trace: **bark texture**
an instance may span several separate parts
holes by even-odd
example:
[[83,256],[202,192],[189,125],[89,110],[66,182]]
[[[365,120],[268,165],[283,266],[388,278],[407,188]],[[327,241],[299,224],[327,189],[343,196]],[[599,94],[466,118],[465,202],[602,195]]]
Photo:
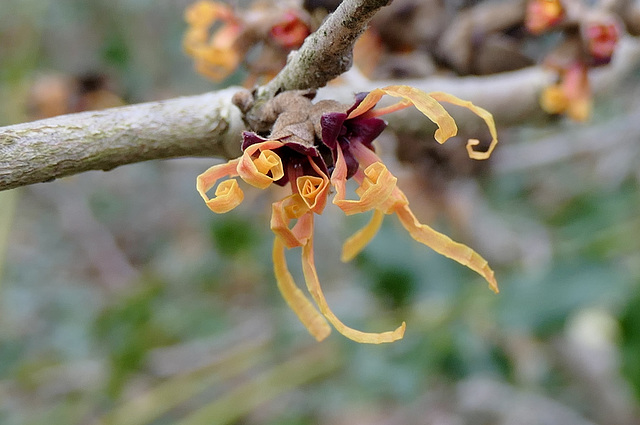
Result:
[[237,156],[240,152],[241,133],[244,128],[239,111],[231,102],[231,97],[238,90],[231,88],[221,91],[202,95],[134,105],[99,111],[71,114],[38,121],[0,128],[0,190],[46,181],[89,170],[109,170],[121,165],[155,159],[202,156],[226,157]]

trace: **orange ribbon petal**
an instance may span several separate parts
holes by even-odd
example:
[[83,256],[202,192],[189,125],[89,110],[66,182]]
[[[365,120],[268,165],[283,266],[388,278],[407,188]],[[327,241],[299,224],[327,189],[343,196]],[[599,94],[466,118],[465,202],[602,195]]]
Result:
[[[293,194],[272,204],[271,229],[282,241],[287,248],[291,248],[304,245],[311,235],[313,228],[313,224],[309,208],[305,202],[299,194]],[[298,219],[298,222],[290,229],[289,224],[292,219]]]
[[338,156],[336,162],[336,167],[332,175],[331,181],[336,189],[336,194],[332,202],[344,211],[348,215],[365,212],[375,208],[385,202],[392,192],[395,187],[397,180],[380,161],[370,165],[365,169],[363,174],[357,174],[356,179],[359,175],[363,176],[360,187],[356,192],[360,198],[359,200],[349,200],[345,199],[346,193],[346,163],[341,149],[338,145]]
[[[283,146],[282,142],[269,140],[264,142],[254,144],[246,148],[237,167],[237,173],[244,181],[260,189],[265,189],[273,182],[278,180],[284,176],[283,164],[281,158],[271,150]],[[254,159],[254,154],[258,151],[260,151],[259,155]]]
[[329,179],[323,171],[319,167],[311,157],[308,157],[309,161],[313,168],[320,177],[312,176],[301,176],[296,179],[296,185],[299,193],[310,210],[317,214],[321,214],[325,207],[330,187],[330,183]]
[[353,118],[363,114],[372,109],[384,94],[395,97],[399,97],[403,99],[396,108],[388,107],[387,111],[400,109],[412,104],[439,127],[436,131],[434,137],[439,143],[443,143],[451,137],[457,135],[457,127],[455,121],[439,102],[429,94],[415,88],[404,85],[395,85],[379,89],[375,89],[368,94],[363,100],[348,116],[348,118]]
[[[318,208],[318,206],[323,207],[326,202],[326,197],[328,186],[328,179],[324,179],[320,177],[312,176],[301,176],[296,179],[296,185],[299,193],[305,203],[309,209],[314,210]],[[322,208],[320,210],[321,213]]]
[[464,100],[450,94],[442,92],[431,92],[430,95],[436,100],[440,102],[445,102],[466,108],[484,120],[488,127],[492,138],[489,148],[485,152],[481,152],[473,150],[473,146],[477,146],[479,144],[479,140],[475,139],[469,139],[466,146],[468,155],[471,159],[481,160],[489,158],[494,149],[498,143],[497,132],[494,120],[492,114],[486,110],[473,104],[472,102]]
[[350,261],[357,256],[378,232],[382,224],[385,215],[380,209],[375,209],[369,223],[346,240],[343,246],[341,258],[341,261],[346,262]]
[[[348,118],[353,118],[366,113],[377,116],[402,109],[412,104],[439,127],[434,134],[435,140],[442,144],[451,137],[457,134],[457,126],[454,120],[439,102],[445,102],[466,108],[483,119],[489,128],[492,139],[489,149],[485,152],[474,151],[473,147],[479,144],[478,139],[470,139],[467,144],[468,156],[473,159],[485,159],[489,157],[497,143],[497,133],[492,115],[484,109],[450,94],[442,92],[433,92],[427,93],[415,88],[404,85],[395,85],[371,91],[355,109],[349,114]],[[395,97],[399,97],[403,100],[393,105],[369,112],[385,94]]]
[[187,7],[184,14],[185,20],[190,26],[210,26],[216,19],[230,19],[233,17],[233,13],[230,7],[224,4],[206,0],[201,0]]
[[244,197],[243,193],[235,179],[227,180],[219,184],[216,189],[214,198],[209,198],[207,192],[216,185],[217,181],[223,177],[236,175],[236,169],[240,159],[236,159],[223,164],[213,166],[197,177],[196,182],[196,189],[207,205],[213,212],[220,213],[224,213],[229,211],[241,203]]
[[498,286],[493,271],[488,264],[488,262],[473,250],[465,245],[454,241],[447,236],[439,232],[424,224],[420,223],[406,204],[396,207],[395,212],[403,226],[415,240],[429,247],[438,253],[454,260],[463,265],[475,271],[485,278],[488,283],[490,288],[495,292],[499,292]]
[[224,49],[209,47],[199,47],[188,50],[185,46],[185,50],[194,57],[194,64],[196,71],[207,77],[216,81],[220,81],[225,78],[235,70],[240,62],[241,58],[233,49]]
[[393,331],[378,333],[370,333],[359,331],[347,326],[337,318],[328,305],[321,288],[316,271],[314,260],[313,247],[313,240],[312,237],[302,249],[302,262],[305,279],[308,289],[321,312],[336,329],[339,332],[348,338],[360,343],[367,343],[376,344],[393,342],[403,338],[406,326],[404,322],[398,328]]
[[331,329],[326,320],[317,310],[310,301],[296,285],[294,280],[289,271],[287,266],[284,249],[285,247],[281,239],[276,237],[274,241],[273,252],[273,256],[274,270],[278,287],[284,299],[310,333],[320,342],[330,334]]
[[[242,27],[230,7],[222,3],[203,0],[195,3],[185,10],[185,19],[189,25],[183,40],[183,47],[186,53],[194,58],[196,70],[206,76],[214,80],[219,81],[223,79],[236,69],[242,59],[242,55],[236,46],[238,38],[242,31]],[[218,21],[224,22],[215,31],[213,35],[209,36],[210,28]]]

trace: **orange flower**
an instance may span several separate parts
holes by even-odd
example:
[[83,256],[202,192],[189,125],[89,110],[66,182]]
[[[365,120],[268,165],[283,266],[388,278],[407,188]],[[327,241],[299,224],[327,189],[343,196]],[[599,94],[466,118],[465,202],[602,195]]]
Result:
[[[258,5],[248,11],[236,13],[227,5],[209,0],[200,0],[185,9],[185,19],[188,25],[183,41],[183,46],[186,53],[194,58],[195,67],[198,72],[215,81],[221,81],[235,71],[243,60],[253,74],[248,78],[251,82],[261,76],[273,77],[284,66],[288,52],[301,46],[303,41],[310,33],[311,29],[304,11],[294,10],[284,10],[279,7],[266,7]],[[247,53],[254,47],[261,52],[257,59],[246,60]]]
[[[492,136],[491,145],[486,152],[475,151],[478,140],[470,140],[466,147],[471,158],[484,159],[490,155],[497,142],[496,131],[492,116],[485,110],[451,95],[439,92],[425,93],[407,86],[391,86],[357,96],[356,104],[344,112],[329,112],[322,115],[313,140],[302,143],[289,136],[270,141],[248,131],[243,134],[243,154],[240,158],[212,167],[197,178],[197,189],[211,210],[218,213],[229,211],[242,201],[243,197],[235,176],[257,188],[266,188],[272,183],[291,186],[291,194],[272,205],[271,229],[274,233],[273,258],[275,275],[283,297],[312,335],[319,341],[327,337],[330,332],[329,322],[340,333],[356,342],[380,344],[402,339],[405,329],[405,322],[393,331],[374,333],[358,331],[341,322],[328,305],[320,285],[314,259],[313,239],[315,214],[321,214],[325,208],[331,185],[335,190],[334,203],[348,215],[373,211],[372,221],[344,243],[342,259],[347,262],[360,252],[377,232],[385,215],[394,214],[414,239],[474,270],[484,277],[493,291],[498,291],[494,273],[483,258],[470,248],[451,239],[418,221],[410,209],[405,195],[396,185],[397,180],[374,152],[372,143],[387,125],[377,116],[413,105],[439,126],[434,136],[440,144],[457,133],[456,123],[439,102],[445,102],[466,107],[486,121]],[[317,308],[296,285],[287,265],[284,251],[295,247],[301,247],[303,272],[307,288]],[[376,110],[372,109],[384,94],[402,98],[397,104]],[[357,199],[346,199],[346,181],[352,177],[360,185],[356,191]],[[214,197],[210,199],[207,194],[222,177],[230,177],[217,186]]]
[[272,27],[270,33],[271,37],[281,46],[289,50],[297,49],[301,46],[304,40],[310,33],[309,25],[305,22],[293,11],[289,10],[284,13],[282,17],[282,21]]
[[[224,79],[236,69],[242,59],[237,43],[242,32],[242,26],[239,20],[234,14],[231,8],[224,4],[205,0],[201,0],[188,7],[185,11],[185,19],[189,26],[183,40],[183,47],[186,53],[194,58],[196,70],[206,76],[216,81]],[[213,35],[209,35],[210,28],[219,21],[223,22]]]
[[539,34],[555,26],[561,22],[564,17],[564,9],[560,0],[529,0],[527,4],[525,19],[525,26],[532,34]]
[[601,20],[589,20],[580,28],[586,41],[586,48],[592,62],[591,65],[605,65],[610,63],[619,40],[621,32],[620,26],[616,20],[611,17],[606,16],[599,19]]
[[560,71],[560,80],[558,83],[546,88],[541,95],[540,103],[542,108],[547,112],[553,114],[559,114],[566,113],[571,119],[582,122],[588,120],[591,114],[592,104],[591,93],[586,64],[576,62],[566,69]]

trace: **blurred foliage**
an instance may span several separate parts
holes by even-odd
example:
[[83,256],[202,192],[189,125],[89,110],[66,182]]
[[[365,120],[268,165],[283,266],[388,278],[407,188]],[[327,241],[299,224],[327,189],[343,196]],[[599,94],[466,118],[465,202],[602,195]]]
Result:
[[[442,191],[452,202],[440,211],[432,226],[468,243],[490,259],[502,290],[495,296],[475,274],[417,244],[390,218],[372,243],[351,265],[338,263],[340,243],[364,223],[330,210],[318,220],[316,259],[330,305],[350,326],[383,331],[407,320],[405,340],[385,346],[360,346],[333,334],[326,343],[315,344],[280,297],[272,275],[268,215],[270,198],[248,198],[238,211],[220,217],[209,213],[194,189],[195,176],[213,163],[204,158],[123,166],[108,173],[92,172],[60,181],[0,194],[0,335],[0,424],[292,424],[437,423],[509,423],[510,414],[527,411],[533,424],[536,412],[551,411],[557,423],[634,424],[640,401],[640,226],[639,155],[633,144],[617,145],[624,160],[605,165],[607,151],[529,168],[490,171],[481,177],[460,176]],[[202,92],[216,87],[196,75],[180,48],[185,2],[42,0],[3,2],[0,24],[0,45],[0,124],[27,120],[29,84],[40,74],[52,72],[71,77],[94,71],[106,75],[121,96],[132,102]],[[531,144],[557,133],[569,139],[585,125],[597,126],[625,113],[639,76],[612,98],[599,100],[593,123],[578,125],[556,121],[504,132],[502,148]],[[79,215],[68,218],[79,230],[65,228],[61,205],[79,200],[91,212],[91,221]],[[466,192],[459,187],[474,187],[468,225],[460,225],[454,206]],[[81,240],[97,234],[97,256],[88,254]],[[617,394],[613,402],[602,405],[603,394]],[[294,252],[291,272],[301,276]],[[480,384],[484,391],[466,391]]]
[[622,338],[623,342],[622,346],[623,372],[629,379],[632,384],[637,397],[640,399],[640,363],[638,360],[638,353],[640,353],[640,297],[636,294],[634,298],[630,299],[626,307],[621,316],[621,320]]

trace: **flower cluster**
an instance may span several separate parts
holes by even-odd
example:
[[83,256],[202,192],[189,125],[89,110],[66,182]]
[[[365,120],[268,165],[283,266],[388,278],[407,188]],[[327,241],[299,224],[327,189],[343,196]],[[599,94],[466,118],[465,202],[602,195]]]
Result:
[[[304,96],[285,92],[272,100],[288,106],[275,121],[270,135],[266,138],[250,132],[243,133],[242,156],[223,164],[213,166],[197,178],[197,189],[209,208],[216,213],[226,213],[241,203],[244,196],[237,179],[263,190],[273,183],[291,188],[291,194],[272,204],[271,228],[275,235],[273,250],[274,269],[278,286],[285,300],[311,334],[318,340],[326,338],[330,332],[329,323],[344,336],[361,343],[382,343],[396,341],[404,336],[405,324],[392,331],[379,333],[368,333],[351,328],[338,319],[329,306],[322,291],[314,261],[314,216],[322,213],[327,204],[332,186],[334,192],[333,203],[349,215],[373,211],[371,222],[345,241],[341,260],[347,261],[355,257],[377,233],[385,215],[395,214],[402,225],[414,239],[474,270],[485,278],[492,290],[498,291],[493,271],[482,257],[470,248],[454,241],[417,220],[406,197],[396,184],[397,180],[376,154],[372,142],[387,126],[379,116],[413,105],[437,125],[435,139],[441,144],[457,133],[456,123],[439,102],[446,102],[468,108],[486,122],[493,138],[487,152],[474,151],[478,140],[470,140],[467,145],[469,157],[476,159],[487,159],[498,141],[492,116],[485,110],[451,95],[439,92],[425,93],[408,86],[398,85],[376,90],[356,96],[356,102],[350,106],[331,101],[312,102]],[[301,247],[304,280],[315,306],[296,285],[287,265],[285,250]],[[402,99],[395,105],[373,109],[384,94]],[[348,178],[357,181],[356,199],[347,199],[346,186]],[[206,194],[215,188],[213,198]]]
[[601,8],[589,8],[580,3],[563,0],[528,0],[524,26],[535,35],[555,30],[562,30],[564,37],[563,42],[545,59],[545,65],[557,72],[558,81],[544,90],[540,102],[543,109],[549,113],[564,114],[577,121],[585,121],[590,117],[592,105],[591,93],[588,75],[589,68],[610,64],[622,32],[622,24],[620,19],[612,13]]
[[[279,5],[271,7],[256,5],[251,9],[237,14],[229,5],[208,0],[201,0],[188,7],[185,11],[185,19],[188,25],[183,41],[183,46],[186,53],[194,58],[195,67],[198,72],[215,81],[221,81],[235,71],[244,60],[251,74],[246,85],[252,85],[259,77],[272,78],[285,65],[287,53],[298,48],[310,33],[310,17],[302,10]],[[260,46],[260,54],[249,63],[246,57],[250,50]]]

